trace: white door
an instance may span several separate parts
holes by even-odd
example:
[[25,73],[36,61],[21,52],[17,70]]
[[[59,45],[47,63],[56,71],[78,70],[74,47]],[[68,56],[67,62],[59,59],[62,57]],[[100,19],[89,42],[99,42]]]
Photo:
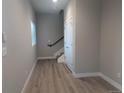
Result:
[[73,59],[72,61],[73,57],[73,22],[72,18],[69,18],[69,19],[65,21],[64,30],[64,46],[65,60],[66,64],[70,67],[71,67],[72,70],[73,66]]

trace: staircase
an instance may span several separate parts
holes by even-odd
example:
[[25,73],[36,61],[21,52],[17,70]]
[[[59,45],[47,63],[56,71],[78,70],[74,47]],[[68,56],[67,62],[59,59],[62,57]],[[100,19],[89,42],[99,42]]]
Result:
[[58,64],[59,63],[63,63],[64,61],[64,48],[62,48],[58,50],[54,55],[54,57],[58,58],[57,59]]
[[[54,56],[57,60],[58,63],[60,63],[64,62],[64,48],[63,47],[57,51],[54,55]],[[47,46],[51,47],[50,48],[55,46],[57,44],[62,40],[64,39],[64,33],[62,36],[54,41],[49,41],[51,40],[48,41]],[[61,25],[60,22],[61,19],[60,19],[62,16],[62,19],[64,19],[64,11],[62,9],[59,13],[60,16],[58,21],[59,21],[59,25]],[[62,31],[63,30],[64,32],[64,20],[63,20],[63,24],[62,28],[57,31],[61,30]]]
[[63,53],[57,60],[58,63],[64,63],[65,61],[65,57]]

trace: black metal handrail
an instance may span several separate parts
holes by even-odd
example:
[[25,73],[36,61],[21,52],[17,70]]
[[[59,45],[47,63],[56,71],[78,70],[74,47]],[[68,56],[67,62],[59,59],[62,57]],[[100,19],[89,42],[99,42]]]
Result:
[[51,47],[55,45],[61,41],[63,38],[64,40],[64,36],[61,37],[53,43],[48,44],[49,47]]

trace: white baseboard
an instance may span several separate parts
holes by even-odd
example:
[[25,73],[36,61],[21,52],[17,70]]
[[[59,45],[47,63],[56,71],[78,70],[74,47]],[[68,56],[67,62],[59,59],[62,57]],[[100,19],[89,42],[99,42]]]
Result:
[[22,93],[26,93],[25,90],[26,92],[26,87],[27,87],[30,81],[30,79],[35,68],[37,61],[38,60],[36,60],[33,65],[29,74],[26,80],[23,88],[21,92]]
[[50,57],[38,57],[37,60],[41,60],[52,59],[56,59],[56,57],[52,56]]
[[75,73],[71,66],[64,61],[64,65],[65,63],[66,65],[72,73],[72,75],[75,74]]
[[122,91],[122,86],[121,85],[110,78],[102,73],[99,73],[99,76],[105,80],[112,85],[121,91]]
[[101,72],[94,72],[92,73],[75,73],[72,75],[76,78],[85,77],[92,77],[99,76],[99,73]]

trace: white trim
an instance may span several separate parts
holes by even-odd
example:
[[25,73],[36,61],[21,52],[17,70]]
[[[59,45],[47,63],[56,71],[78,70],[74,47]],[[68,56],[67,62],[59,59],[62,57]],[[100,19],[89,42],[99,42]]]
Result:
[[50,57],[38,57],[37,60],[41,60],[50,59],[56,59],[56,57],[52,56]]
[[35,68],[37,61],[37,59],[33,64],[33,65],[29,74],[24,84],[24,88],[23,86],[21,93],[26,93],[26,88],[28,85],[30,81],[30,79]]
[[76,78],[85,77],[92,77],[99,76],[99,73],[101,72],[94,72],[92,73],[75,73],[72,75]]
[[68,64],[64,62],[68,68],[69,68],[72,73],[72,74],[76,74],[75,73],[71,66]]
[[60,49],[55,53],[54,54],[55,57],[60,56],[61,53],[64,53],[64,47],[63,47]]
[[121,91],[122,91],[122,86],[118,83],[113,80],[109,77],[105,75],[102,73],[101,73],[98,75],[112,85]]

